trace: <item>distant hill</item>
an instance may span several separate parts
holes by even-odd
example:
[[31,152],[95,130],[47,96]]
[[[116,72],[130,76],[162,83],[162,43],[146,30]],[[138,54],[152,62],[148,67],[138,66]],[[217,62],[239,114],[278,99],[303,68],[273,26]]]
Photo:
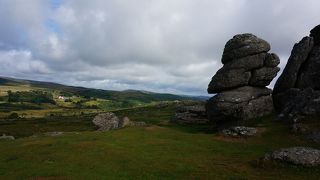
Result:
[[135,90],[116,91],[110,90],[106,90],[89,88],[81,87],[69,86],[56,83],[49,82],[45,82],[30,80],[18,79],[6,77],[0,77],[0,86],[28,86],[36,88],[46,89],[52,91],[56,90],[64,93],[69,94],[86,97],[91,97],[95,98],[108,99],[117,101],[126,100],[134,100],[148,103],[154,101],[162,101],[185,100],[205,100],[208,98],[204,96],[192,96],[178,95],[163,93],[157,93],[145,91]]

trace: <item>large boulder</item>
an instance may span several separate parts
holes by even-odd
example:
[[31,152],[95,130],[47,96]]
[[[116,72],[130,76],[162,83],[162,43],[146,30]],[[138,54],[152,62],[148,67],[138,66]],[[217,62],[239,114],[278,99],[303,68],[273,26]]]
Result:
[[105,113],[99,114],[94,117],[93,121],[92,121],[95,126],[97,126],[98,130],[101,131],[108,131],[110,130],[119,128],[120,120],[114,113],[109,112]]
[[280,63],[279,57],[273,53],[267,53],[270,49],[269,43],[251,34],[241,34],[235,36],[226,43],[222,59],[223,67],[219,70],[218,70],[209,83],[207,91],[212,94],[219,93],[207,101],[206,107],[207,115],[210,120],[216,122],[217,124],[231,122],[238,122],[270,114],[273,110],[273,103],[271,95],[272,91],[264,86],[268,86],[277,74],[280,69],[276,66]]
[[270,50],[270,46],[268,42],[255,36],[255,35],[247,33],[248,34],[240,34],[235,36],[226,43],[222,57],[222,63],[224,64],[234,59],[238,59],[244,57],[264,52],[268,52]]
[[265,155],[264,160],[270,160],[283,162],[290,163],[297,165],[300,165],[310,167],[319,166],[320,164],[320,150],[312,148],[306,147],[293,147],[291,148],[281,149],[277,151],[272,152]]
[[130,120],[128,117],[118,118],[114,113],[108,112],[106,113],[102,113],[95,116],[92,122],[98,129],[98,131],[108,131],[110,130],[122,128],[128,126],[145,126],[146,124],[145,122],[141,122],[131,121]]
[[296,83],[298,74],[300,69],[302,65],[307,59],[310,51],[312,50],[313,46],[313,38],[308,37],[304,37],[299,43],[295,44],[292,50],[291,55],[288,60],[287,64],[281,75],[278,79],[275,85],[273,90],[275,94],[283,92],[291,88],[294,88]]
[[320,115],[320,47],[319,42],[320,26],[316,26],[311,32],[310,37],[304,37],[299,43],[294,45],[291,55],[285,68],[275,85],[273,93],[273,99],[275,108],[280,115],[280,117],[295,123],[303,119],[309,119],[305,117],[316,117]]
[[206,105],[207,114],[209,119],[217,123],[217,124],[224,123],[228,121],[246,120],[254,118],[259,117],[272,113],[273,109],[273,104],[271,94],[273,91],[267,88],[263,88],[246,86],[242,87],[220,93],[213,97],[209,99]]

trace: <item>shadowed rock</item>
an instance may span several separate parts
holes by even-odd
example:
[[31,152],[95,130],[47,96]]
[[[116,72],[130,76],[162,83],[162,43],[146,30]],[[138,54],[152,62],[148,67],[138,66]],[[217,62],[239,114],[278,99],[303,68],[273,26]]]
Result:
[[299,43],[295,44],[291,53],[291,55],[288,60],[287,64],[281,75],[277,81],[275,85],[273,90],[275,94],[283,92],[291,88],[294,88],[296,83],[298,74],[301,67],[303,63],[307,60],[309,53],[311,50],[313,46],[313,39],[309,37],[304,37]]
[[320,47],[319,42],[320,26],[316,26],[311,32],[310,37],[304,37],[299,43],[294,45],[291,55],[285,68],[275,85],[273,95],[273,99],[275,108],[279,113],[281,118],[289,120],[296,123],[302,119],[309,119],[305,117],[318,117],[320,113]]
[[310,31],[310,37],[313,37],[314,39],[314,44],[316,45],[320,45],[320,25],[319,25],[315,27]]

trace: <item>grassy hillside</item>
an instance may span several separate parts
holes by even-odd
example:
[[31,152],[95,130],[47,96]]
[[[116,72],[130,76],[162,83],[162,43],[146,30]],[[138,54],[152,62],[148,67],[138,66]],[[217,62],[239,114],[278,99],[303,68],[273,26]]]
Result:
[[248,123],[259,128],[261,132],[258,136],[246,139],[226,138],[213,131],[207,126],[184,126],[172,124],[169,121],[174,111],[174,105],[163,108],[149,107],[117,111],[117,115],[126,115],[135,121],[145,121],[150,125],[146,127],[131,127],[109,132],[95,132],[90,122],[93,115],[84,116],[81,120],[69,117],[65,119],[55,119],[49,120],[45,123],[40,120],[33,122],[10,122],[6,126],[0,125],[0,131],[10,129],[11,132],[24,131],[30,131],[31,126],[22,123],[32,123],[36,129],[45,129],[51,131],[75,131],[55,137],[42,136],[21,138],[13,141],[0,141],[0,179],[119,179],[318,179],[320,175],[320,168],[308,168],[278,163],[262,164],[259,160],[266,152],[280,148],[301,145],[313,146],[319,149],[320,145],[303,140],[298,136],[292,135],[287,125],[282,123],[273,121],[273,117],[258,119]]
[[164,94],[141,91],[133,90],[119,91],[115,91],[68,86],[54,83],[34,81],[0,77],[0,118],[5,118],[17,113],[19,117],[34,118],[39,118],[49,116],[66,116],[84,114],[105,111],[109,111],[154,105],[159,103],[186,100],[190,100],[190,101],[203,99],[203,97],[192,97],[169,94]]
[[139,101],[147,103],[147,102],[160,101],[185,100],[197,100],[201,97],[194,97],[182,96],[170,94],[165,94],[157,93],[142,91],[135,90],[117,91],[95,89],[80,87],[68,86],[55,83],[34,81],[28,80],[22,80],[10,78],[0,77],[0,89],[3,91],[10,90],[11,87],[14,90],[22,90],[39,89],[51,91],[58,91],[67,94],[79,96],[97,98],[113,100],[122,101]]

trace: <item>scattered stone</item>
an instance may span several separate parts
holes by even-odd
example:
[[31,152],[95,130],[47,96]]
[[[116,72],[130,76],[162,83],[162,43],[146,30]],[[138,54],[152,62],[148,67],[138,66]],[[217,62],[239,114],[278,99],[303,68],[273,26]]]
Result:
[[96,115],[93,120],[94,125],[98,127],[98,131],[107,131],[115,129],[117,129],[129,126],[146,126],[146,122],[142,122],[130,121],[131,120],[127,117],[119,118],[113,113],[109,112],[106,113],[104,113]]
[[119,122],[119,128],[120,128],[132,125],[132,123],[128,117],[123,117]]
[[257,129],[252,127],[238,126],[234,126],[236,127],[230,127],[232,128],[222,130],[222,134],[226,136],[239,137],[253,136],[257,133]]
[[47,136],[53,136],[51,137],[63,135],[65,133],[63,132],[47,132],[43,134]]
[[106,113],[99,114],[95,116],[92,122],[97,126],[99,131],[107,131],[119,128],[119,124],[120,120],[114,113],[108,112]]
[[273,53],[267,53],[270,49],[269,43],[251,34],[240,34],[235,36],[226,43],[222,58],[223,67],[213,76],[211,81],[208,86],[208,93],[218,94],[208,100],[206,106],[207,115],[210,121],[216,122],[216,124],[221,124],[228,121],[241,121],[264,116],[273,112],[273,101],[271,96],[272,90],[266,88],[275,77],[280,69],[277,65],[280,63],[279,57]]
[[8,136],[4,134],[1,136],[0,137],[0,141],[1,139],[4,140],[15,140],[14,136]]
[[273,160],[285,162],[290,163],[297,165],[307,166],[308,167],[312,167],[320,165],[320,150],[307,147],[291,147],[293,148],[280,149],[280,150],[269,153],[268,153],[264,156],[264,160]]
[[183,106],[179,108],[178,109],[175,114],[171,121],[180,124],[204,124],[208,123],[209,119],[208,121],[205,108],[203,105],[195,105],[193,106]]

